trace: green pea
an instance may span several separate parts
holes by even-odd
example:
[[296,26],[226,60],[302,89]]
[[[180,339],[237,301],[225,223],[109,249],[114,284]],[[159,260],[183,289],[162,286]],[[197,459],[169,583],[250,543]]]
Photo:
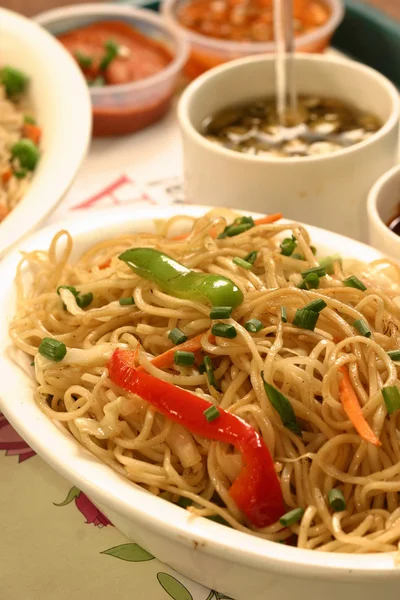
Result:
[[40,155],[38,147],[29,139],[23,138],[17,142],[12,146],[11,151],[12,157],[18,159],[20,164],[22,168],[30,170],[34,170],[37,164]]

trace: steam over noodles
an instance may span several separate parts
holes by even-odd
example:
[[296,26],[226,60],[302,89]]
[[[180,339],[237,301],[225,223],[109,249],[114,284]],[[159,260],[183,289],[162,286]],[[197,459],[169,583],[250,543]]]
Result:
[[[395,391],[399,383],[395,352],[400,346],[400,270],[383,259],[368,265],[336,259],[325,261],[326,269],[304,283],[307,271],[316,272],[322,256],[314,254],[307,230],[295,223],[270,222],[240,229],[236,235],[217,237],[235,217],[219,209],[199,219],[183,216],[158,223],[158,234],[128,234],[94,245],[73,265],[69,261],[73,241],[65,230],[53,238],[49,251],[24,254],[17,278],[19,306],[9,333],[17,346],[35,358],[36,400],[44,414],[62,423],[83,446],[118,472],[168,501],[179,503],[198,516],[214,516],[235,528],[266,539],[323,551],[367,553],[397,551],[400,540],[400,420]],[[107,366],[116,348],[136,350],[135,359],[151,376],[184,389],[246,421],[258,432],[269,450],[281,488],[285,513],[298,508],[294,518],[257,528],[239,508],[228,491],[243,467],[242,454],[234,446],[199,435],[159,413],[152,404],[112,383]],[[131,248],[153,248],[195,271],[226,277],[242,291],[244,299],[233,310],[230,317],[210,319],[210,302],[167,294],[157,283],[134,273],[119,255]],[[160,368],[150,361],[180,343],[169,334],[175,329],[190,339],[201,336],[193,365],[177,364],[172,360]],[[321,298],[327,305],[320,309],[314,329],[293,324],[298,310]],[[66,356],[57,362],[37,350],[44,337],[66,344]],[[272,401],[264,381],[285,397],[293,410],[291,427]],[[236,337],[212,336],[210,330],[216,324],[226,325],[221,331],[236,331]],[[212,366],[213,372],[199,367],[205,356]],[[23,289],[27,271],[31,274],[32,286]],[[190,235],[173,239],[178,227]],[[135,304],[119,300],[133,296]],[[391,392],[391,399],[381,391],[383,387]],[[354,396],[360,411],[355,412]]]

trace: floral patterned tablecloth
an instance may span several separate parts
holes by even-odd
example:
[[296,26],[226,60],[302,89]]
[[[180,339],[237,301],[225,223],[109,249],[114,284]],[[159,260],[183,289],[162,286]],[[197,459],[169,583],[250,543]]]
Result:
[[[134,542],[125,538],[91,502],[84,493],[56,473],[24,442],[0,413],[0,600],[169,600],[221,600],[228,597],[194,583],[160,562]],[[181,164],[180,143],[174,110],[163,122],[135,135],[116,139],[94,141],[87,159],[76,182],[67,196],[48,219],[46,223],[61,221],[68,215],[80,213],[83,218],[95,218],[96,209],[112,206],[117,210],[131,211],[138,206],[154,207],[155,214],[157,205],[184,202],[180,180]]]

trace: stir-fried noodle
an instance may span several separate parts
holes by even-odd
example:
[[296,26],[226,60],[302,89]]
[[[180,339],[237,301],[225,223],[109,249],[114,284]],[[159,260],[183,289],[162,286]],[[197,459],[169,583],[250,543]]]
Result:
[[[318,270],[320,255],[314,253],[307,231],[297,224],[278,221],[252,226],[232,236],[220,235],[228,223],[215,212],[199,219],[179,216],[158,224],[158,234],[126,234],[94,245],[73,265],[69,261],[73,241],[65,230],[53,238],[49,251],[24,254],[18,273],[18,312],[9,330],[16,345],[35,358],[34,372],[38,383],[36,401],[45,414],[64,425],[93,454],[132,481],[167,500],[187,505],[187,510],[202,516],[217,515],[232,527],[261,537],[322,551],[367,553],[396,551],[400,540],[400,412],[386,403],[382,389],[399,385],[396,358],[387,353],[400,348],[400,269],[384,260],[367,265],[335,259],[325,261],[325,271]],[[267,527],[256,528],[236,504],[229,492],[242,467],[242,454],[231,445],[198,435],[159,413],[151,403],[118,387],[109,377],[108,362],[116,348],[136,350],[135,359],[151,376],[189,391],[249,423],[260,434],[272,456],[282,492],[285,512],[300,508],[297,519],[286,527],[278,520]],[[228,278],[243,292],[243,299],[228,318],[210,319],[210,303],[197,297],[180,298],[162,290],[162,285],[134,273],[118,256],[129,248],[155,248],[191,269]],[[189,339],[199,339],[194,365],[175,364],[171,351],[164,361],[152,363],[152,359],[175,347],[169,332],[178,329]],[[296,427],[288,427],[280,411],[275,409],[263,381],[281,392],[294,410]],[[298,310],[319,299],[324,299],[314,329],[293,324]],[[58,363],[37,351],[43,338],[53,338],[66,345],[67,353]],[[234,326],[236,337],[211,336],[211,327],[217,323]],[[334,489],[343,503],[336,512],[329,500]],[[27,292],[22,284],[28,268],[34,282]],[[201,367],[205,356],[211,361],[213,374]],[[178,225],[190,235],[173,238]],[[309,268],[319,273],[305,282]],[[119,301],[133,296],[133,303]],[[162,280],[163,272],[152,274]]]

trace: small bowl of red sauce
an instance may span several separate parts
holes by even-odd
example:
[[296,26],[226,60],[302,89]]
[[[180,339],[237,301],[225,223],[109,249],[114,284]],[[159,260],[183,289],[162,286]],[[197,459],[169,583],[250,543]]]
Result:
[[[194,78],[210,68],[229,60],[254,54],[274,52],[275,48],[273,25],[273,8],[274,0],[163,0],[162,11],[167,22],[183,33],[190,44],[191,52],[189,60],[185,68],[185,73],[189,78]],[[304,52],[322,52],[327,46],[335,30],[343,17],[343,6],[341,0],[293,0],[293,21],[295,36],[295,49]]]
[[45,12],[37,17],[36,21],[58,38],[75,59],[82,71],[90,88],[93,113],[93,136],[112,136],[126,134],[142,129],[162,118],[170,107],[180,74],[188,58],[188,43],[176,29],[165,23],[160,16],[148,10],[110,4],[86,4],[78,6],[69,6]]
[[400,165],[397,165],[382,175],[373,186],[368,197],[367,207],[369,228],[369,243],[384,253],[400,261]]

